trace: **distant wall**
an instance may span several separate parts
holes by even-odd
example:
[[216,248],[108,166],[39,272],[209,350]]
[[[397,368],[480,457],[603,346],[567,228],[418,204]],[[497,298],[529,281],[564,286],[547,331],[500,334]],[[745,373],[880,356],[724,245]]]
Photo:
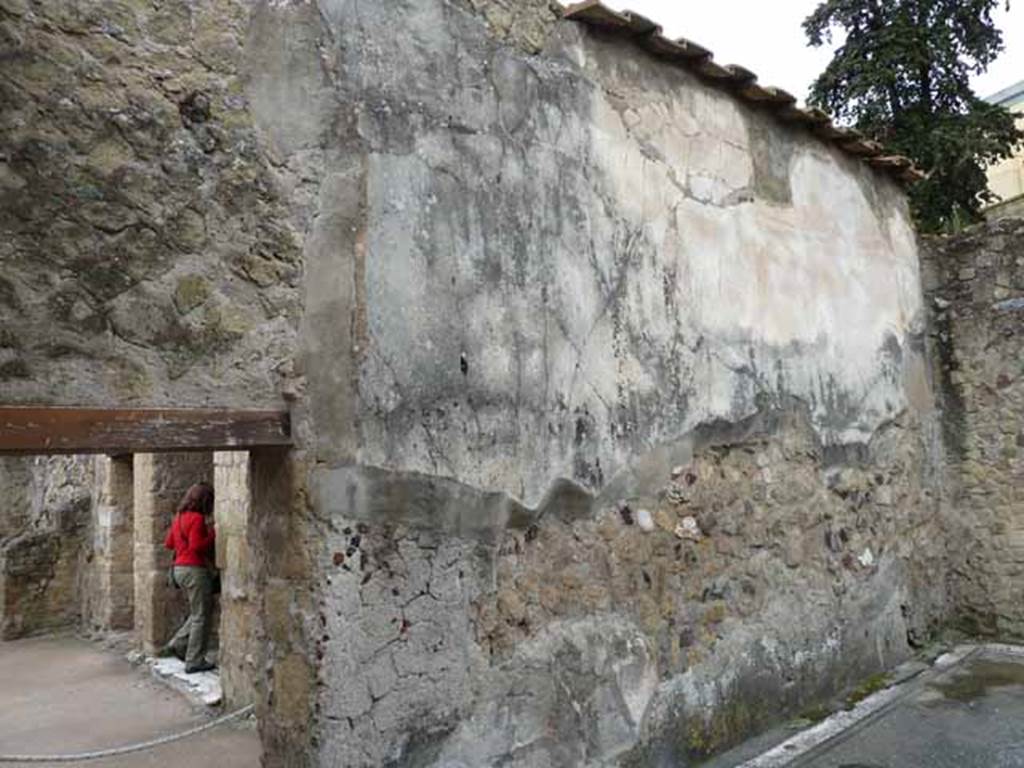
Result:
[[1024,215],[1024,195],[1023,195],[992,205],[984,210],[984,215],[988,221],[994,221],[1005,218],[1019,218]]
[[5,542],[14,536],[22,532],[28,527],[33,516],[33,468],[35,463],[32,458],[13,457],[0,457],[0,485],[8,501],[0,507],[0,542]]
[[957,545],[951,571],[961,620],[969,631],[1012,639],[1024,638],[1024,218],[998,220],[955,237],[927,239],[924,256],[927,294],[933,318],[931,322],[941,394],[944,433],[958,490],[951,504],[956,511],[954,534]]
[[54,457],[50,458],[0,458],[0,491],[4,498],[0,542],[0,638],[5,640],[77,626],[81,618],[83,597],[89,588],[84,578],[91,547],[92,460],[80,457]]

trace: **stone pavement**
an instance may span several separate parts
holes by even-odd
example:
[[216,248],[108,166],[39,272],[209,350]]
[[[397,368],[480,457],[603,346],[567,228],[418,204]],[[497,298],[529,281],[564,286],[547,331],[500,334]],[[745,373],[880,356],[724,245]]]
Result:
[[945,663],[940,658],[935,667],[906,683],[881,691],[857,705],[855,713],[842,712],[759,757],[729,763],[740,768],[936,768],[1024,768],[1024,648],[990,645],[961,651],[959,659],[950,655]]
[[[209,721],[211,715],[202,708],[193,706],[180,694],[154,679],[148,670],[132,666],[121,655],[76,637],[46,637],[0,643],[0,754],[40,754],[73,753],[110,748],[145,741],[192,728]],[[136,768],[178,765],[225,768],[252,768],[260,764],[260,746],[252,720],[219,726],[206,732],[144,752],[74,764],[97,768]],[[3,765],[26,766],[22,762]],[[58,765],[53,763],[36,763],[32,765]]]
[[793,768],[991,768],[1021,768],[1024,764],[1024,657],[984,651],[939,676],[920,685],[876,720],[854,729],[820,754],[794,763]]

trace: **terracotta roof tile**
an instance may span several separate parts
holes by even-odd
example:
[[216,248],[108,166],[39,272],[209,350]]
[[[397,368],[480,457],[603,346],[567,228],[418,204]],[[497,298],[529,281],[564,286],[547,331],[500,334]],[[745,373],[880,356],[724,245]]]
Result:
[[629,30],[635,34],[640,35],[650,34],[656,32],[661,32],[661,27],[649,19],[641,15],[631,11],[626,11],[623,15],[626,17]]
[[822,140],[833,144],[846,153],[862,158],[870,166],[908,185],[927,177],[908,158],[886,153],[884,147],[852,129],[834,125],[828,114],[817,108],[799,108],[795,97],[782,89],[758,84],[756,74],[738,65],[720,65],[714,61],[712,51],[684,38],[670,40],[663,35],[661,27],[646,17],[628,10],[617,12],[603,5],[602,0],[587,0],[568,6],[564,11],[564,18],[601,28],[631,40],[655,56],[688,68],[713,85],[727,89],[743,100],[770,110],[782,121],[805,126]]
[[758,78],[756,74],[740,65],[730,64],[725,67],[732,75],[733,85],[745,87],[756,84]]
[[743,99],[754,102],[769,102],[773,99],[770,91],[764,87],[759,85],[755,81],[738,88],[738,93]]
[[684,47],[677,44],[676,42],[664,37],[660,32],[655,32],[638,40],[639,44],[651,53],[659,57],[669,59],[686,59],[691,57],[687,55],[687,51]]
[[765,89],[769,95],[769,101],[774,105],[780,108],[787,108],[795,105],[797,101],[796,97],[783,89],[773,86],[766,86]]
[[686,38],[679,37],[675,40],[676,44],[680,46],[685,50],[688,57],[699,63],[710,59],[712,55],[710,51],[697,43]]

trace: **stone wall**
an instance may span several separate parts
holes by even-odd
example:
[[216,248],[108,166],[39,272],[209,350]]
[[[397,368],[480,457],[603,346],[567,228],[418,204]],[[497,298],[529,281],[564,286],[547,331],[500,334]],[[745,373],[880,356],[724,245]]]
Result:
[[927,239],[923,260],[927,294],[931,308],[937,377],[942,383],[943,426],[956,482],[954,531],[957,558],[951,563],[960,620],[968,631],[1010,639],[1024,638],[1024,399],[1024,219],[1003,219],[974,229],[957,237]]
[[12,456],[10,457],[0,457],[0,490],[4,494],[6,502],[0,506],[0,542],[5,542],[14,536],[24,531],[29,526],[33,513],[33,469],[35,462],[30,458]]
[[0,4],[0,104],[0,264],[0,382],[6,403],[194,405],[278,405],[281,378],[288,375],[297,321],[301,264],[280,187],[248,113],[240,69],[251,3],[233,0],[197,4],[176,0],[156,6],[120,0],[12,0]]
[[[307,292],[297,429],[315,461],[310,481],[319,592],[313,758],[323,765],[685,765],[908,655],[946,615],[941,454],[928,370],[916,244],[900,189],[852,158],[617,40],[561,22],[549,27],[540,55],[466,4],[430,0],[402,8],[324,1],[314,25],[303,8],[269,6],[258,22],[263,81],[302,82],[305,70],[275,30],[301,25],[322,42],[332,97],[343,105],[322,158],[319,215],[305,245]],[[309,157],[287,154],[289,127],[265,84],[252,111],[294,165]],[[310,88],[301,113],[318,116],[333,103]],[[394,39],[413,41],[398,58],[387,54]]]
[[76,457],[52,457],[48,458],[5,458],[0,461],[0,488],[4,495],[0,544],[0,639],[6,640],[78,626],[82,613],[82,603],[89,586],[84,580],[91,548],[92,464],[91,459]]
[[255,577],[256,674],[254,682],[257,712],[266,765],[298,768],[318,764],[316,702],[321,685],[339,686],[345,683],[317,677],[318,658],[314,650],[315,639],[323,637],[324,629],[319,592],[319,573],[315,555],[324,545],[318,519],[311,505],[305,482],[310,471],[308,457],[297,451],[266,449],[251,451],[249,475],[252,492],[249,524]]
[[[648,481],[629,490],[612,490],[593,506],[569,492],[534,518],[525,514],[506,527],[490,516],[496,501],[470,489],[435,480],[433,494],[400,479],[366,518],[335,518],[327,557],[320,673],[325,765],[686,765],[776,721],[780,715],[815,705],[844,686],[896,664],[932,635],[945,610],[946,543],[939,530],[940,501],[921,424],[898,418],[860,449],[838,450],[822,446],[801,407],[699,428],[677,447],[673,466],[655,454],[637,460]],[[456,502],[464,516],[428,524],[432,512]]]

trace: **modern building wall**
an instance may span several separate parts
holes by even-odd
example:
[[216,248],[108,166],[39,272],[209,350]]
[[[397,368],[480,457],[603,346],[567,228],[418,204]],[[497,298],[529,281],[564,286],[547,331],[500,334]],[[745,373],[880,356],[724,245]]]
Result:
[[[986,215],[989,219],[1008,216],[1019,216],[1024,210],[1024,146],[1018,148],[1013,156],[990,166],[987,171],[989,182],[989,190],[998,198],[987,210]],[[1020,128],[1024,129],[1024,80],[986,99],[991,103],[1002,105],[1011,112],[1020,116],[1017,121]]]

